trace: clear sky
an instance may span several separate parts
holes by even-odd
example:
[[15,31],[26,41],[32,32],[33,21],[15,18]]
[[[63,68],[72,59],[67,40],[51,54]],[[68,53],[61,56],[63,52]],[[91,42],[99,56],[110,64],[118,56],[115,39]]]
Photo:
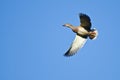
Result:
[[[120,80],[120,46],[119,48],[120,42],[120,38],[119,33],[120,27],[119,22],[120,24],[120,0],[58,0],[60,1],[54,0],[1,0],[0,3],[0,80]],[[80,12],[85,13],[90,16],[92,23],[92,28],[97,28],[99,32],[99,37],[95,40],[88,40],[84,47],[80,50],[79,50],[77,54],[69,58],[62,55],[68,50],[70,45],[74,39],[75,35],[71,30],[61,26],[66,23],[70,23],[76,26],[80,24],[78,15]]]

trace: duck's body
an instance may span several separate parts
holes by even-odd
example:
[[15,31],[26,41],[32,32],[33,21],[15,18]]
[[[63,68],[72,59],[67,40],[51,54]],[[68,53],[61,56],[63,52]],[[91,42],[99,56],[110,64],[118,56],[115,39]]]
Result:
[[71,56],[75,54],[79,49],[83,47],[83,46],[87,40],[88,36],[90,39],[95,39],[97,36],[97,31],[95,29],[91,29],[91,24],[89,16],[88,16],[85,14],[80,14],[80,19],[81,25],[77,27],[75,27],[70,24],[66,24],[62,25],[72,29],[72,31],[76,33],[76,36],[72,44],[71,45],[71,46],[67,52],[66,51],[65,56]]

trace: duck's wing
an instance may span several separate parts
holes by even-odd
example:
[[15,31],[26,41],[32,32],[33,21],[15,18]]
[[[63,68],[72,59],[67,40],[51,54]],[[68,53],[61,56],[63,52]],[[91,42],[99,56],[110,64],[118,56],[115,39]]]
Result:
[[91,20],[89,16],[85,14],[81,13],[79,15],[81,25],[80,23],[80,27],[81,26],[88,30],[90,30],[91,26]]
[[72,44],[69,49],[64,55],[65,56],[71,56],[75,54],[80,48],[82,48],[85,43],[86,43],[87,39],[82,37],[78,35],[77,34]]

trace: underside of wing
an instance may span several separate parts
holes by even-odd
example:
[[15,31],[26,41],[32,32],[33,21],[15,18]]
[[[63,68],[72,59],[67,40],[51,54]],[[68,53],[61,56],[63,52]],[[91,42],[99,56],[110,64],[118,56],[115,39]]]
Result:
[[80,25],[86,29],[90,30],[91,26],[91,21],[89,16],[85,14],[81,13],[79,15],[81,25],[80,23]]
[[66,56],[71,56],[75,54],[79,49],[83,47],[83,46],[87,40],[86,38],[81,37],[77,35],[76,36],[71,46],[68,51],[63,55]]

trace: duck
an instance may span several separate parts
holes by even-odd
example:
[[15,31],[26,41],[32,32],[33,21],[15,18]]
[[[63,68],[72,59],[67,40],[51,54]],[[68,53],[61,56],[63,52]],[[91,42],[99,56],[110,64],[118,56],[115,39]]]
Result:
[[78,50],[80,50],[84,45],[88,39],[89,38],[91,40],[95,40],[97,38],[98,34],[98,32],[96,28],[91,29],[93,28],[91,28],[92,25],[91,20],[89,16],[83,13],[79,13],[80,23],[80,25],[78,26],[74,26],[71,24],[67,23],[62,26],[69,28],[75,33],[76,33],[76,34],[75,38],[70,47],[64,54],[64,56],[68,56],[66,57],[72,56],[78,52]]

